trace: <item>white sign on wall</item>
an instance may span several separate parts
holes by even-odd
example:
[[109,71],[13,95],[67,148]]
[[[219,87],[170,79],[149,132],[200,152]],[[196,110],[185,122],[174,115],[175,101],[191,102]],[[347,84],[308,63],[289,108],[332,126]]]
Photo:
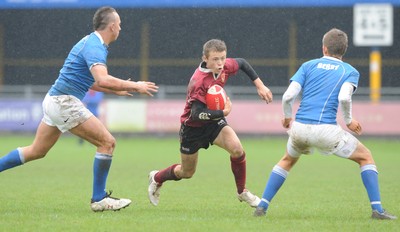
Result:
[[355,4],[353,10],[353,23],[354,29],[353,42],[355,46],[391,46],[393,43],[393,5],[384,3],[382,4]]

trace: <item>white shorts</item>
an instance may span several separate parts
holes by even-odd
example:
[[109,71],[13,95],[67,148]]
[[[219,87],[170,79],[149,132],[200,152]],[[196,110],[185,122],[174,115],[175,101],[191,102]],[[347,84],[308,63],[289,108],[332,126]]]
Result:
[[288,131],[289,137],[287,144],[287,151],[291,157],[298,157],[303,154],[309,154],[313,153],[313,148],[317,148],[322,154],[327,155],[333,154],[347,159],[356,149],[359,142],[358,139],[348,132],[342,129],[339,125],[325,124],[317,125],[300,123],[295,121],[293,122],[290,130]]
[[42,121],[50,126],[55,126],[63,133],[79,125],[89,119],[93,115],[84,105],[79,99],[71,95],[51,96],[47,94],[42,103],[43,111],[44,115]]

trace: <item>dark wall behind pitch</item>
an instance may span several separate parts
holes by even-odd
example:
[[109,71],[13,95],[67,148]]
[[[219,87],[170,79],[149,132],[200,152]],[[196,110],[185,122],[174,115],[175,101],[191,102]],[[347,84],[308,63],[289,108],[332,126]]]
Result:
[[[353,8],[266,8],[186,9],[118,9],[122,22],[122,30],[118,40],[109,47],[109,60],[118,59],[141,60],[141,32],[144,24],[149,24],[149,59],[195,59],[193,64],[166,66],[151,66],[149,70],[149,78],[158,84],[173,85],[186,85],[190,77],[200,60],[203,43],[211,38],[221,38],[228,44],[228,57],[243,57],[249,60],[270,59],[287,59],[289,55],[289,36],[290,24],[296,28],[296,54],[298,65],[302,61],[321,56],[321,36],[334,26],[348,32],[350,45],[345,58],[350,61],[355,60],[357,64],[353,64],[361,73],[360,86],[369,86],[369,68],[368,63],[371,47],[354,47],[352,43],[353,23]],[[2,28],[3,48],[3,84],[30,84],[51,85],[57,77],[65,57],[76,42],[92,31],[92,19],[95,9],[51,9],[47,10],[0,10],[0,24]],[[400,45],[398,40],[400,36],[399,23],[400,8],[394,8],[394,43],[392,47],[384,47],[380,49],[384,60],[382,73],[384,86],[400,86]],[[274,63],[268,66],[260,64],[252,65],[267,84],[274,86],[286,86],[290,75],[287,62],[282,61],[283,65]],[[110,73],[121,78],[133,77],[135,79],[140,79],[141,65],[109,65]],[[231,85],[250,84],[242,72],[231,81]],[[42,60],[48,65],[38,64],[31,61]]]

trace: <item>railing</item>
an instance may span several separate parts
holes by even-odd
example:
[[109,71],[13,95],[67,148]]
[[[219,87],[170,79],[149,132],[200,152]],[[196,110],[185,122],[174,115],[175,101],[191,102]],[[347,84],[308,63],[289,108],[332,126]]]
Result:
[[[42,99],[45,95],[50,87],[47,85],[4,85],[0,87],[0,99]],[[245,86],[241,87],[237,86],[225,86],[225,89],[228,95],[232,100],[236,99],[245,100],[259,99],[254,86]],[[185,99],[187,86],[179,86],[161,85],[159,91],[154,97],[156,99]],[[385,87],[381,89],[381,101],[400,101],[400,87]],[[369,88],[365,87],[359,87],[357,91],[353,96],[353,100],[367,101],[371,100],[369,96],[370,92]],[[281,98],[287,87],[277,86],[269,86],[274,95],[274,100],[281,99]],[[135,94],[134,98],[140,98],[145,97]],[[107,95],[107,98],[113,98],[119,96]]]

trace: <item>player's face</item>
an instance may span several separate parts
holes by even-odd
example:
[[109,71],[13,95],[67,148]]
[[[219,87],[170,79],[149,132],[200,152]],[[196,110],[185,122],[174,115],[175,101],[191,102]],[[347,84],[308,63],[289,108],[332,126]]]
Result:
[[113,41],[117,40],[117,39],[119,35],[119,33],[121,29],[120,24],[121,26],[121,21],[119,15],[115,12],[113,13],[115,17],[115,21],[112,23],[111,28],[113,35]]
[[215,51],[211,51],[208,56],[209,57],[203,57],[203,61],[205,61],[208,69],[212,70],[213,73],[220,73],[222,70],[225,64],[226,60],[226,51],[220,52]]

